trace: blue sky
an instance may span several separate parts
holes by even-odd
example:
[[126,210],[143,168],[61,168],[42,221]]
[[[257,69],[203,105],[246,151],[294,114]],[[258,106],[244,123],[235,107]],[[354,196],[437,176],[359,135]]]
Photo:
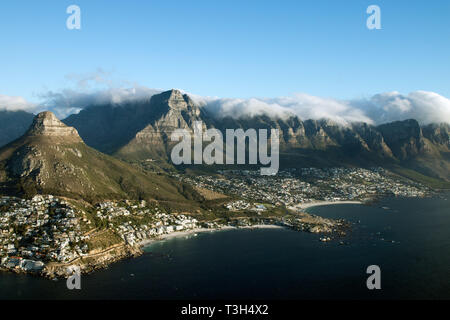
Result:
[[[380,92],[398,91],[405,94],[417,90],[433,91],[450,98],[450,1],[444,0],[424,1],[404,0],[386,1],[377,0],[365,1],[348,0],[342,1],[261,1],[246,0],[208,1],[145,1],[141,0],[113,1],[109,0],[33,1],[14,0],[0,2],[0,94],[36,100],[42,92],[73,86],[67,75],[92,73],[100,68],[111,74],[115,81],[127,80],[147,87],[160,89],[179,88],[202,96],[237,97],[243,98],[284,96],[299,92],[325,97],[344,99],[367,97]],[[67,30],[66,25],[66,7],[75,3],[81,8],[82,30]],[[367,30],[366,25],[366,9],[371,3],[381,7],[382,30]]]

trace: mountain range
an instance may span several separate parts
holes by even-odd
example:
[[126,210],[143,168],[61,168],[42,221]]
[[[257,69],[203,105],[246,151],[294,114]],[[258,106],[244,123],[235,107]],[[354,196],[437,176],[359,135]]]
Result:
[[[65,124],[76,129],[83,140],[92,148],[122,160],[141,163],[157,160],[170,165],[169,157],[171,148],[170,134],[176,129],[181,128],[192,130],[194,121],[203,121],[206,128],[216,128],[220,130],[243,128],[266,129],[277,128],[280,133],[280,167],[300,167],[357,166],[361,167],[382,166],[407,177],[424,182],[436,187],[448,187],[450,183],[450,125],[445,123],[422,125],[415,119],[393,122],[376,126],[364,123],[339,124],[329,120],[304,120],[294,116],[284,118],[265,115],[251,116],[237,118],[213,116],[191,99],[188,95],[176,90],[170,90],[137,102],[124,103],[119,105],[109,104],[89,106],[63,120]],[[3,140],[11,139],[11,135]]]

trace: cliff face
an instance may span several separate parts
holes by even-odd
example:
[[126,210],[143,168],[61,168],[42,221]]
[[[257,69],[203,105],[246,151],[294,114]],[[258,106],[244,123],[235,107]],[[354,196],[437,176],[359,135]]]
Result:
[[394,156],[391,149],[387,144],[382,134],[374,127],[370,125],[363,123],[357,123],[352,125],[353,130],[357,133],[367,146],[368,150],[370,150],[382,158],[393,158]]
[[132,139],[126,144],[118,149],[114,154],[122,158],[129,159],[137,159],[160,158],[167,159],[173,144],[170,138],[173,131],[177,129],[185,129],[189,131],[193,131],[194,121],[201,121],[200,110],[188,96],[183,94],[177,90],[172,90],[155,96],[150,101],[147,112],[148,123],[143,129],[138,131]]
[[445,148],[450,148],[450,125],[448,124],[442,123],[440,124],[431,124],[423,127],[422,130],[424,137],[431,141],[433,143],[437,145],[441,146]]
[[381,133],[397,159],[404,160],[422,154],[426,153],[428,149],[422,133],[422,130],[417,120],[410,120],[393,122],[388,124],[381,125],[377,128]]

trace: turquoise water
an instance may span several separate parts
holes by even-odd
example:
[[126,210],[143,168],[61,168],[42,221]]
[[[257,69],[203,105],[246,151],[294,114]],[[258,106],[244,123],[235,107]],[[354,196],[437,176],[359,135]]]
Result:
[[[340,241],[320,242],[318,235],[279,229],[235,230],[200,234],[196,237],[172,239],[156,243],[145,249],[147,253],[140,257],[119,262],[106,269],[82,277],[82,290],[74,292],[66,289],[65,281],[53,281],[22,275],[0,274],[0,299],[100,299],[237,299],[241,298],[260,299],[337,299],[356,298],[371,299],[422,298],[429,299],[450,298],[450,201],[444,198],[427,199],[387,199],[373,206],[353,205],[338,205],[309,208],[309,212],[330,218],[344,218],[355,223],[352,233],[344,239],[346,244],[342,245]],[[370,292],[366,287],[366,267],[373,264],[380,265],[382,290]]]

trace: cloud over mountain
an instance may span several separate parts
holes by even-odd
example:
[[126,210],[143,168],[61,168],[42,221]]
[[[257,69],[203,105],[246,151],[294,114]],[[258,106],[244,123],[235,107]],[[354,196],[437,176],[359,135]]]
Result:
[[132,82],[114,79],[111,72],[104,71],[103,69],[98,69],[94,72],[79,74],[70,74],[66,76],[66,80],[73,84],[72,88],[67,88],[57,91],[49,91],[39,94],[41,101],[41,108],[45,108],[53,111],[61,118],[78,112],[85,107],[106,104],[110,104],[119,105],[123,103],[136,101],[148,98],[155,94],[159,93],[163,90],[152,89]]
[[221,117],[229,116],[234,117],[250,116],[264,114],[282,117],[294,114],[303,119],[330,119],[341,124],[353,122],[362,122],[377,124],[414,118],[423,124],[445,122],[450,123],[450,100],[434,92],[416,91],[405,96],[397,92],[393,92],[378,94],[368,99],[342,100],[318,97],[303,93],[285,97],[257,99],[230,99],[203,97],[193,95],[192,98],[204,108],[216,116]]
[[135,87],[131,88],[109,88],[101,90],[95,90],[81,91],[70,89],[66,89],[59,92],[50,91],[40,95],[40,96],[44,101],[41,105],[41,107],[46,107],[60,116],[62,114],[67,115],[78,112],[82,109],[91,106],[106,104],[115,104],[119,105],[123,103],[136,101],[148,98],[155,94],[159,93],[162,91],[147,88],[145,87]]
[[330,119],[342,124],[358,121],[372,123],[373,121],[365,115],[363,111],[354,107],[349,103],[345,101],[339,101],[334,99],[318,97],[302,93],[284,97],[259,99],[255,98],[249,99],[225,99],[203,98],[196,96],[192,98],[217,117],[222,117],[229,116],[234,117],[251,116],[265,114],[272,116],[278,116],[283,118],[290,115],[296,115],[303,119],[321,119],[325,118]]
[[[288,96],[272,98],[251,98],[247,99],[208,97],[196,95],[186,92],[193,100],[210,113],[219,118],[227,116],[236,117],[252,116],[264,114],[271,116],[286,117],[290,115],[296,115],[303,119],[330,119],[341,124],[346,124],[352,122],[364,122],[372,124],[378,124],[414,118],[423,124],[443,122],[450,123],[450,99],[433,92],[423,91],[415,91],[405,95],[395,91],[377,94],[369,98],[365,98],[349,100],[341,100],[310,95],[305,93],[298,93]],[[32,112],[51,110],[60,118],[64,118],[69,115],[89,106],[106,104],[119,105],[125,103],[147,99],[163,90],[149,88],[129,81],[115,80],[110,72],[99,69],[94,72],[83,74],[72,74],[65,77],[72,85],[68,88],[55,91],[49,91],[39,94],[40,103],[31,103],[21,97],[13,97],[0,94],[0,109],[15,110],[26,110]]]
[[450,123],[450,99],[433,92],[421,91],[414,91],[405,96],[397,92],[393,92],[378,94],[366,101],[362,100],[352,102],[352,105],[364,111],[377,124],[400,120],[411,119],[415,119],[424,124],[445,122]]
[[19,96],[11,96],[0,94],[0,110],[7,110],[11,111],[22,110],[32,112],[34,112],[36,108],[36,104],[34,104],[28,101],[24,98]]
[[47,110],[54,112],[58,118],[62,119],[87,107],[97,105],[108,104],[119,105],[123,103],[137,101],[148,98],[155,94],[162,92],[162,90],[153,89],[134,83],[127,81],[118,81],[113,79],[112,74],[101,69],[99,69],[93,72],[82,74],[70,74],[65,77],[72,86],[59,90],[42,92],[36,95],[39,102],[29,102],[25,98],[17,96],[0,95],[0,110],[22,110],[34,113]]

